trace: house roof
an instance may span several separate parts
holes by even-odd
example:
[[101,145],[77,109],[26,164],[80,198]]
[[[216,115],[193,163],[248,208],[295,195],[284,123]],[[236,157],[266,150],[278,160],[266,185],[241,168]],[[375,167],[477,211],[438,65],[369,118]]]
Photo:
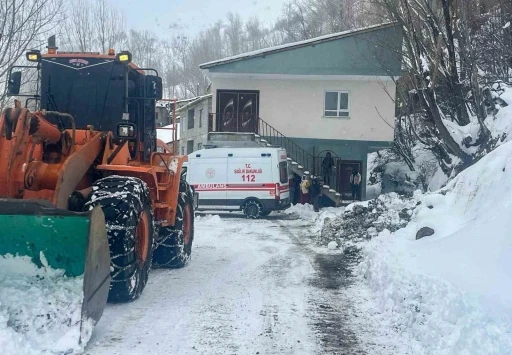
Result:
[[[156,107],[168,107],[174,103],[173,101],[164,100],[166,101],[161,100],[156,102]],[[193,98],[182,99],[176,100],[176,103],[179,104],[184,104],[197,99],[199,97],[191,97]]]
[[398,25],[394,22],[389,22],[387,23],[379,24],[357,29],[350,30],[326,35],[302,41],[266,48],[237,55],[209,62],[199,65],[200,69],[208,69],[217,66],[244,60],[257,57],[264,57],[268,55],[291,50],[315,45],[344,38],[362,34],[376,30],[390,28]]
[[184,105],[178,108],[177,108],[176,112],[179,112],[188,108],[195,105],[196,104],[203,101],[204,100],[212,97],[212,94],[208,94],[206,95],[200,96],[190,99],[190,101]]

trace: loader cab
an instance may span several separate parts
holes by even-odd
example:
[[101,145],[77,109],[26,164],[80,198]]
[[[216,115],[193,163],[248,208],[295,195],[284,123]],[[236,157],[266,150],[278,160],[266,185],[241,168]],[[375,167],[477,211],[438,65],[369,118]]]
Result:
[[[111,131],[118,142],[127,140],[133,160],[138,156],[143,161],[149,161],[151,153],[157,150],[155,102],[162,98],[162,81],[155,69],[139,68],[132,63],[132,55],[128,52],[121,52],[116,55],[112,50],[106,55],[91,53],[56,52],[51,46],[48,54],[42,54],[37,51],[29,51],[26,58],[36,66],[23,66],[11,68],[8,86],[8,96],[27,96],[25,107],[31,101],[37,103],[37,109],[67,113],[74,117],[77,129],[87,129],[91,126],[96,130],[106,132]],[[20,94],[21,71],[32,68],[38,73],[32,94]],[[48,115],[48,120],[62,128],[71,128],[71,122],[61,117]],[[18,67],[19,71],[12,71]]]

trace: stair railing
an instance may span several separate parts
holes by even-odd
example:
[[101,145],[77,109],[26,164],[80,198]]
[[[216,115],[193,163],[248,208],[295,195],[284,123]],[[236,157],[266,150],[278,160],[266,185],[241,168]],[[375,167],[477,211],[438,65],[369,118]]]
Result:
[[307,170],[314,174],[316,173],[315,164],[313,155],[309,153],[291,139],[286,137],[280,132],[262,119],[258,118],[258,134],[264,139],[274,146],[283,147],[287,152],[287,156],[301,165]]

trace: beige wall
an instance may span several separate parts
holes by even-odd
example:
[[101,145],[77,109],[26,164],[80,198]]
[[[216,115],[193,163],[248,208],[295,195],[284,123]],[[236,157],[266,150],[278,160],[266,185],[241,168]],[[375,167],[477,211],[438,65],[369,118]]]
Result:
[[[208,120],[209,113],[211,112],[212,98],[208,98],[201,101],[196,104],[181,109],[178,114],[181,116],[180,133],[180,154],[189,154],[199,149],[198,144],[200,142],[202,147],[207,144]],[[188,110],[194,109],[194,127],[189,129],[188,126]],[[187,146],[187,142],[193,139],[193,150],[188,152]]]
[[[384,118],[392,127],[394,123],[394,109],[395,85],[392,80],[385,78],[350,78],[346,79],[318,78],[277,78],[232,77],[228,78],[212,77],[212,93],[219,89],[260,90],[259,117],[288,137],[378,141],[393,141],[393,129],[385,123]],[[349,91],[350,111],[350,118],[323,118],[324,98],[324,91],[336,91]],[[214,98],[212,112],[216,112],[216,102]]]

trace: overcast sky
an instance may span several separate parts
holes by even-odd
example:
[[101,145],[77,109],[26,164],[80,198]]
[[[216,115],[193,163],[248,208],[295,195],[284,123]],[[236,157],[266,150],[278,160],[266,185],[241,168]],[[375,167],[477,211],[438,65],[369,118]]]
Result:
[[225,20],[228,11],[239,13],[244,20],[256,15],[263,22],[270,24],[277,18],[286,0],[160,0],[110,0],[115,7],[123,10],[130,28],[135,28],[140,30],[147,29],[157,32],[164,37],[166,33],[176,34],[183,33],[191,36],[206,28],[220,19]]

